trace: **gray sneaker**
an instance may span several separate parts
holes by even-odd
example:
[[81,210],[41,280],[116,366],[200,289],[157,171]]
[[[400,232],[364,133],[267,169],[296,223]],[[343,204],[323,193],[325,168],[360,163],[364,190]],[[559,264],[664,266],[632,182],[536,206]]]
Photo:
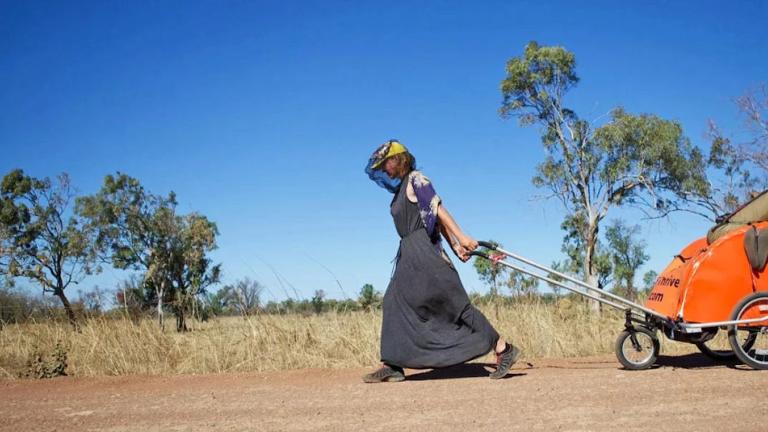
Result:
[[367,374],[363,376],[363,381],[366,383],[395,382],[399,382],[405,380],[405,376],[402,370],[397,370],[389,366],[384,366],[374,372]]
[[507,375],[511,367],[517,360],[520,354],[520,350],[513,345],[507,344],[507,346],[502,353],[497,354],[497,369],[489,375],[490,379],[500,379]]

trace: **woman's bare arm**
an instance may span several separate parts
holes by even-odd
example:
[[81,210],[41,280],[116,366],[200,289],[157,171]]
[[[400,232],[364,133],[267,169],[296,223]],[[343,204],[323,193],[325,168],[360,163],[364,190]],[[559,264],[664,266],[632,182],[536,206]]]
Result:
[[478,242],[463,232],[449,212],[441,203],[437,211],[437,217],[440,223],[442,233],[457,255],[463,261],[467,261],[470,257],[468,253],[474,250],[478,247]]

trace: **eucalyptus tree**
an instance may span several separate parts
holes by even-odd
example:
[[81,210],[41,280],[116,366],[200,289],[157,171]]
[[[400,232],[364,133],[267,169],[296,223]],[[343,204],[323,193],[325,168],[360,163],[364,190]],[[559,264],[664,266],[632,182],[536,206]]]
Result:
[[[561,247],[561,251],[565,254],[566,258],[560,262],[556,263],[556,270],[574,275],[585,279],[584,270],[584,261],[585,253],[584,240],[585,234],[584,230],[587,225],[583,219],[583,214],[566,216],[561,224],[561,228],[565,233]],[[596,244],[596,252],[593,258],[593,267],[596,273],[597,286],[601,289],[609,285],[612,281],[613,270],[609,252],[598,237]]]
[[506,77],[500,82],[503,99],[499,114],[504,118],[517,117],[522,125],[538,125],[542,130],[541,139],[546,155],[537,168],[532,182],[535,186],[549,191],[548,197],[558,199],[565,211],[565,216],[583,225],[577,230],[583,249],[582,273],[587,283],[597,285],[598,271],[596,266],[599,226],[612,208],[627,205],[634,205],[650,216],[663,216],[672,211],[688,209],[687,204],[698,197],[709,196],[709,187],[704,170],[704,158],[685,136],[679,123],[650,114],[633,115],[618,107],[611,111],[607,123],[597,126],[579,117],[574,110],[566,106],[565,95],[579,83],[574,54],[559,46],[540,46],[535,42],[529,42],[521,56],[510,59],[506,65]]
[[0,204],[0,230],[0,288],[10,288],[14,285],[14,281],[9,272],[11,259],[10,248],[13,242],[12,232],[8,224],[3,222],[7,218],[12,218],[16,217],[6,213],[5,203],[3,200]]
[[640,227],[636,225],[630,227],[620,220],[614,220],[608,227],[605,234],[608,246],[613,275],[615,291],[633,300],[637,299],[638,293],[634,283],[636,271],[650,258],[645,252],[645,242],[637,238],[640,233]]
[[648,270],[643,276],[643,289],[642,294],[646,296],[651,292],[655,284],[658,274],[655,270]]
[[[499,288],[505,286],[509,289],[512,295],[521,294],[529,295],[533,293],[538,285],[538,281],[534,277],[528,276],[518,271],[507,268],[507,267],[484,258],[476,257],[473,264],[478,276],[489,288],[491,298],[494,302],[499,295]],[[501,243],[494,241],[489,242],[497,247],[502,247]],[[489,250],[484,251],[492,256],[493,252]]]
[[97,245],[100,257],[118,269],[139,271],[143,273],[142,285],[152,287],[156,296],[158,320],[161,327],[164,327],[164,318],[163,303],[168,288],[167,275],[168,256],[163,256],[166,249],[162,246],[170,241],[164,221],[174,214],[176,203],[175,195],[171,192],[168,196],[153,195],[147,192],[137,179],[121,173],[114,175],[107,175],[101,188],[96,194],[79,198],[77,202],[77,211],[88,221],[88,225],[97,232]]
[[170,239],[166,245],[168,249],[162,256],[169,256],[168,275],[173,296],[172,305],[177,322],[177,331],[187,331],[186,318],[198,304],[196,300],[197,296],[204,294],[209,286],[219,283],[222,275],[221,264],[213,265],[208,253],[216,249],[216,238],[218,230],[215,224],[204,216],[196,213],[182,216],[177,216],[173,219],[174,225]]
[[121,173],[106,176],[102,187],[95,195],[79,198],[77,205],[78,211],[97,233],[97,245],[101,256],[117,268],[143,272],[142,286],[152,288],[160,326],[164,328],[164,305],[171,307],[177,319],[177,331],[186,330],[186,317],[195,305],[194,296],[203,293],[208,286],[219,282],[221,275],[221,265],[213,265],[207,254],[215,248],[218,231],[215,224],[200,214],[178,215],[176,211],[176,198],[173,191],[166,196],[152,194],[146,191],[137,179]]
[[358,302],[361,308],[368,311],[381,307],[382,300],[381,293],[375,289],[372,284],[364,284],[361,288],[359,293]]
[[518,271],[511,271],[507,280],[506,284],[510,291],[514,295],[520,295],[531,296],[535,293],[538,286],[538,282],[537,278],[530,276]]
[[[482,281],[488,285],[490,292],[491,298],[495,300],[499,293],[499,286],[505,285],[508,272],[507,267],[503,266],[481,257],[476,257],[473,263],[473,265],[481,281]],[[502,247],[502,245],[498,242],[491,240],[490,243],[496,247]],[[493,252],[489,250],[485,250],[486,253],[493,254]]]
[[76,316],[66,294],[67,288],[80,282],[88,275],[101,271],[96,262],[95,234],[70,208],[75,193],[68,175],[64,173],[52,181],[48,178],[40,179],[27,175],[19,168],[4,176],[0,190],[0,261],[7,278],[26,278],[40,285],[44,292],[50,293],[59,298],[73,327],[79,327]]

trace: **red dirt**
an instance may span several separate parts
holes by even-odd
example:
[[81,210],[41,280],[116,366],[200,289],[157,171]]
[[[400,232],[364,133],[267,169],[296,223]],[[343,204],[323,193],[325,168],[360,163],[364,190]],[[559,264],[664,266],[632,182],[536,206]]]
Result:
[[535,361],[516,365],[506,380],[490,381],[482,364],[471,364],[438,371],[408,371],[408,379],[403,383],[363,384],[359,377],[368,370],[302,370],[264,373],[150,377],[66,378],[39,381],[19,380],[0,381],[0,431],[90,431],[311,430],[389,430],[450,431],[460,430],[565,431],[615,431],[619,430],[656,431],[767,431],[765,393],[768,383],[768,371],[754,371],[741,366],[716,366],[699,354],[660,358],[658,368],[635,372],[622,370],[613,356],[583,359]]

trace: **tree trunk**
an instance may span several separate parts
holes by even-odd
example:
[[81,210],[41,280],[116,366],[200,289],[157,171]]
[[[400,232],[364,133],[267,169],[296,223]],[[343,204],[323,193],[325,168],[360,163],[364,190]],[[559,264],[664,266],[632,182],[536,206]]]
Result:
[[177,332],[185,332],[188,330],[186,324],[186,307],[185,296],[181,293],[181,289],[176,288],[175,303],[174,308],[174,312],[176,316],[176,328]]
[[61,301],[67,315],[69,322],[76,331],[80,331],[79,323],[78,323],[74,312],[69,301],[66,296],[63,289],[57,288],[54,292],[55,295],[60,298]]
[[184,312],[183,307],[177,307],[176,310],[176,326],[177,332],[185,332],[188,330],[186,324],[185,316]]
[[[159,290],[156,288],[156,293],[158,301],[157,306],[158,319],[159,325],[161,330],[164,331],[164,324],[163,303],[164,291],[165,281],[161,281]],[[156,287],[158,286],[155,284]]]
[[124,305],[123,303],[125,315],[128,317],[130,317],[130,316],[127,303],[127,292],[124,284],[122,288],[123,295]]
[[[590,306],[590,310],[595,314],[600,314],[600,307],[601,305],[599,301],[589,299]],[[598,283],[598,276],[595,274],[588,274],[585,282],[591,286],[597,287]],[[595,294],[593,291],[591,294]]]
[[637,301],[638,296],[633,284],[634,275],[631,276],[633,277],[628,277],[627,282],[627,294],[629,299],[633,301]]
[[[584,269],[585,281],[589,286],[598,287],[598,276],[593,262],[595,257],[595,250],[597,242],[598,227],[596,220],[590,220],[590,222],[585,240],[586,249],[584,259]],[[590,300],[590,309],[595,314],[600,314],[600,302],[594,300]]]

